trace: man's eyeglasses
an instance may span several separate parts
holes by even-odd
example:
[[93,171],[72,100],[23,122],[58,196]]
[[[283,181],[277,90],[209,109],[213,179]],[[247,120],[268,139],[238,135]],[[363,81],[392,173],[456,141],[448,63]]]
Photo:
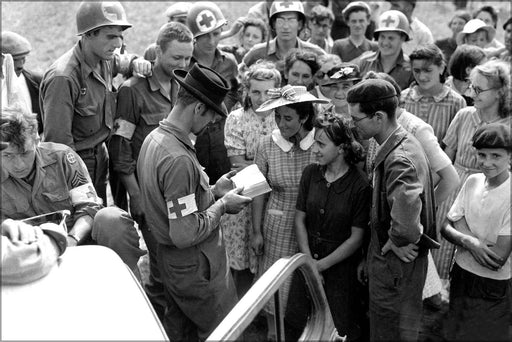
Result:
[[352,120],[354,124],[359,122],[365,119],[369,119],[370,118],[369,116],[365,116],[360,118],[357,118],[353,116],[351,116]]
[[469,89],[470,89],[474,91],[476,95],[478,95],[484,92],[495,89],[496,88],[481,89],[477,87],[476,88],[473,84],[469,84]]

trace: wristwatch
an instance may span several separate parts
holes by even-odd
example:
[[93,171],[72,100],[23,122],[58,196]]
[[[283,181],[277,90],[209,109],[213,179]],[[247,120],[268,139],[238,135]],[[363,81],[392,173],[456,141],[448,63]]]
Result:
[[80,239],[74,234],[68,234],[68,236],[75,240],[78,246]]

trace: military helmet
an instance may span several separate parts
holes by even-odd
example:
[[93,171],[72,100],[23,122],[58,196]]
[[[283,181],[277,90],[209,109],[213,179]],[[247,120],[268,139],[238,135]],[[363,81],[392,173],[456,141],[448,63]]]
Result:
[[27,39],[20,35],[14,32],[8,31],[2,31],[1,36],[1,52],[11,54],[14,59],[27,55],[32,49],[31,45]]
[[297,12],[300,20],[305,24],[306,23],[306,19],[303,5],[301,1],[295,1],[285,0],[281,1],[277,0],[272,3],[270,10],[269,17],[271,24],[275,15],[285,12]]
[[400,32],[404,33],[406,37],[406,41],[410,40],[409,29],[409,23],[407,18],[402,12],[395,10],[390,10],[382,13],[379,17],[378,23],[378,28],[374,32],[374,38],[377,40],[380,32],[391,31]]
[[78,31],[77,35],[82,35],[92,30],[106,26],[120,26],[123,30],[133,26],[127,22],[126,15],[123,7],[118,1],[106,2],[96,2],[82,1],[76,14],[77,31]]
[[190,8],[187,19],[187,24],[189,28],[193,34],[194,38],[211,32],[228,23],[224,16],[219,7],[215,3],[206,1],[198,1]]

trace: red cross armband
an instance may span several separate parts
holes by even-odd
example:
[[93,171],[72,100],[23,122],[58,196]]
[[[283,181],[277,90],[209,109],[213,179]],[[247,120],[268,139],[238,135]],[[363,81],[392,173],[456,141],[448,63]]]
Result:
[[195,193],[176,199],[174,199],[167,201],[168,217],[170,219],[176,219],[184,217],[198,211],[195,199]]
[[116,135],[123,137],[129,140],[131,140],[133,136],[134,132],[136,128],[136,125],[126,120],[119,118],[117,120],[116,118],[113,128],[113,134]]
[[70,190],[69,194],[70,194],[71,201],[73,206],[77,206],[77,205],[89,203],[90,204],[101,204],[102,202],[101,198],[98,197],[94,188],[93,184],[90,182],[85,184],[78,186]]

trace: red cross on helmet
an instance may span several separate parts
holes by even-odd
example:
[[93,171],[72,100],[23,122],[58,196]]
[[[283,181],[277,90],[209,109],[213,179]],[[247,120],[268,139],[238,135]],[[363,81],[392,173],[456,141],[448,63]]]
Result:
[[288,12],[297,12],[300,20],[305,24],[306,23],[306,19],[303,5],[301,1],[295,1],[285,0],[281,1],[277,0],[272,3],[269,14],[270,22],[271,24],[273,21],[273,17],[279,13]]
[[198,1],[190,8],[187,19],[187,24],[193,34],[194,38],[211,32],[228,23],[220,9],[216,4],[212,2],[202,1]]
[[390,10],[382,13],[379,17],[377,25],[378,28],[374,31],[374,38],[378,41],[379,32],[391,31],[400,32],[404,33],[406,37],[406,41],[410,41],[409,30],[409,23],[407,18],[402,12],[395,10]]
[[123,7],[118,1],[106,2],[96,2],[82,1],[80,4],[76,14],[77,31],[78,31],[77,35],[82,35],[92,30],[106,26],[120,26],[123,30],[133,26],[127,22],[126,15]]

